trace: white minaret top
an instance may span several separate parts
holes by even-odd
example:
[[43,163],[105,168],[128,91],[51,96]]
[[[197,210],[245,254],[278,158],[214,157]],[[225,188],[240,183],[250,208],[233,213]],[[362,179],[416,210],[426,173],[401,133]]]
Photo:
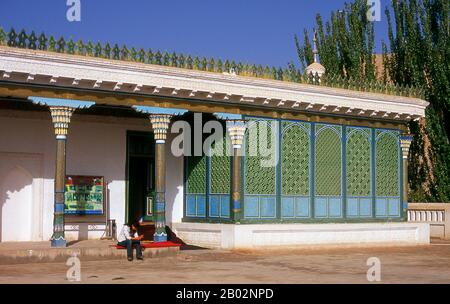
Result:
[[318,63],[319,62],[318,57],[317,40],[317,31],[314,31],[314,40],[313,38],[314,46],[313,52],[314,56],[314,63]]
[[317,31],[314,31],[314,40],[313,38],[314,44],[313,52],[314,58],[314,62],[306,68],[305,72],[309,75],[311,72],[314,76],[317,73],[320,78],[323,74],[324,74],[326,70],[320,63],[318,54],[319,54],[317,46],[318,39],[317,38]]

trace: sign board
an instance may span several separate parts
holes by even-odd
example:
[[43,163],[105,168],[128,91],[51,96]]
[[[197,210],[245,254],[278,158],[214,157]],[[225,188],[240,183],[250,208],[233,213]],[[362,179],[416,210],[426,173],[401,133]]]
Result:
[[104,178],[97,176],[66,176],[65,193],[65,214],[74,215],[102,215],[104,208]]

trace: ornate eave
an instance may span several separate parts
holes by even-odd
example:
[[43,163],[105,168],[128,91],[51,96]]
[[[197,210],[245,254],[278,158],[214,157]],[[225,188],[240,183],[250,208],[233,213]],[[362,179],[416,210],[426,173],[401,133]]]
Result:
[[[328,115],[338,115],[344,117],[404,122],[422,118],[429,103],[421,99],[340,89],[327,87],[232,75],[226,73],[222,74],[132,62],[126,62],[104,59],[0,46],[0,88],[4,85],[37,85],[49,87],[115,93],[125,93],[129,96],[137,95],[142,100],[142,96],[184,99],[188,101],[201,101],[211,105],[220,104],[234,107],[249,106],[262,110],[276,110]],[[124,105],[130,105],[129,97]]]

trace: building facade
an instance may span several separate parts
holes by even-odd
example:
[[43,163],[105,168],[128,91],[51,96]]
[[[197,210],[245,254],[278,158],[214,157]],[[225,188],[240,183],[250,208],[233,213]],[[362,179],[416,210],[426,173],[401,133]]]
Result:
[[[233,72],[219,73],[121,60],[4,46],[0,46],[0,165],[1,241],[52,241],[53,246],[63,246],[70,240],[102,237],[111,219],[118,225],[137,218],[154,227],[154,242],[162,242],[175,235],[187,243],[209,247],[232,248],[309,244],[360,243],[427,243],[429,239],[428,225],[406,222],[408,149],[412,138],[408,131],[407,122],[423,117],[427,102],[420,98],[328,86],[323,83],[306,84],[237,75]],[[205,145],[214,128],[223,131],[210,146]],[[181,144],[183,153],[174,152]],[[226,153],[213,153],[214,148]]]

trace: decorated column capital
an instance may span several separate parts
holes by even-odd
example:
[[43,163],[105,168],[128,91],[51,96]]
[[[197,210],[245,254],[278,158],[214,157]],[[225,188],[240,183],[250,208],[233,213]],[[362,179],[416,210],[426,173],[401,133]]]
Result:
[[400,137],[400,141],[402,152],[403,159],[408,159],[409,152],[411,144],[413,139],[413,135],[411,134],[402,134]]
[[245,134],[246,128],[246,121],[241,119],[237,120],[227,120],[226,122],[227,130],[231,140],[234,149],[241,149],[243,143],[243,139]]
[[154,131],[154,137],[157,144],[160,143],[165,143],[165,142],[167,138],[167,132],[169,127],[170,121],[173,116],[172,114],[150,114],[150,116],[149,116],[152,127]]
[[49,107],[51,113],[52,121],[54,127],[54,131],[57,139],[66,139],[70,122],[71,120],[72,115],[75,110],[75,108],[64,106],[53,106]]

